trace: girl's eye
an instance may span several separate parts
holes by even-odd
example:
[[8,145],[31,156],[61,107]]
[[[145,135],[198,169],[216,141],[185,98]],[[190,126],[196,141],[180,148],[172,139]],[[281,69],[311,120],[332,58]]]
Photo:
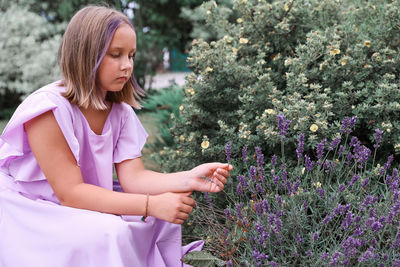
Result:
[[115,58],[119,57],[119,54],[111,54],[111,57]]
[[135,56],[136,55],[129,55],[129,58],[133,60],[134,60]]

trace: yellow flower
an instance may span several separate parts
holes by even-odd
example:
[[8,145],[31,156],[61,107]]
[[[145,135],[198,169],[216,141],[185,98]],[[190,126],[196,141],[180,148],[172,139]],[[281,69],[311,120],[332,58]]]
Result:
[[234,47],[232,48],[232,52],[235,56],[237,53],[238,49]]
[[289,11],[289,6],[286,2],[284,5],[284,8],[286,12]]
[[392,129],[388,128],[385,130],[389,133],[392,131],[390,130]]
[[192,95],[194,95],[195,92],[193,88],[190,87],[186,90]]
[[191,222],[187,222],[187,225],[190,226],[193,224]]
[[247,3],[247,0],[242,0],[242,3],[245,4]]
[[213,68],[209,67],[208,66],[205,70],[205,73],[208,73],[213,71]]
[[364,41],[364,46],[369,47],[371,46],[371,42],[369,40],[365,40],[367,41]]
[[238,18],[237,21],[237,23],[242,23],[243,21],[243,19],[242,18]]
[[330,55],[334,55],[332,56],[340,54],[342,52],[338,49],[336,48],[330,51]]
[[209,11],[208,9],[206,12],[207,15],[210,15],[211,13],[210,9]]
[[201,143],[202,150],[203,149],[207,149],[208,148],[210,144],[209,141],[205,140]]
[[341,61],[341,65],[343,66],[347,64],[347,58],[345,57],[343,57]]
[[266,109],[265,112],[266,113],[270,115],[277,113],[272,109]]
[[246,44],[250,41],[246,38],[240,38],[239,41],[240,44]]
[[181,142],[182,140],[182,143],[185,139],[184,135],[181,135],[179,138]]
[[335,164],[338,164],[339,163],[339,159],[337,157],[335,160]]
[[184,106],[182,105],[180,105],[179,110],[182,111],[184,110]]
[[315,132],[318,130],[318,126],[316,124],[312,124],[310,127],[310,131]]
[[317,188],[321,188],[322,186],[323,185],[319,182],[314,183],[312,184]]

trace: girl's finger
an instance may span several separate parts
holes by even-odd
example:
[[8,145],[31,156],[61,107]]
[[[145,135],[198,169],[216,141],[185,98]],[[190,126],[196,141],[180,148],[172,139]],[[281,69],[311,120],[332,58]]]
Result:
[[184,212],[180,212],[180,214],[179,212],[176,218],[176,219],[180,220],[184,220],[183,221],[187,219],[189,216],[189,214]]
[[186,198],[182,198],[182,202],[186,205],[187,205],[191,207],[195,207],[196,205],[196,204],[195,200],[189,197],[184,197]]
[[222,175],[226,177],[229,177],[230,175],[229,171],[228,171],[225,169],[218,168],[214,173],[216,173]]
[[214,173],[214,177],[223,184],[226,184],[227,180],[225,176],[219,175],[221,174],[216,173],[215,175]]

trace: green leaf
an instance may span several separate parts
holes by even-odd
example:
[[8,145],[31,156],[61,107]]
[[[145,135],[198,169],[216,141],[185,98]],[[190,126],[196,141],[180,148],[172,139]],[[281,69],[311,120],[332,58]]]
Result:
[[221,266],[225,266],[225,262],[222,260],[214,256],[207,252],[203,251],[194,251],[185,255],[182,260],[184,263],[189,264],[195,267],[197,266],[200,267],[208,267]]

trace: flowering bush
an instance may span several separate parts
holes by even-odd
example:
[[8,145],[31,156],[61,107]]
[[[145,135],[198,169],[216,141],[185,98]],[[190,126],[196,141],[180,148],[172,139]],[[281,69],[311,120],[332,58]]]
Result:
[[[207,42],[201,39],[193,41],[189,59],[193,74],[187,77],[184,99],[180,119],[174,121],[173,131],[178,145],[162,150],[161,160],[166,171],[174,171],[208,161],[220,161],[224,159],[220,152],[228,140],[237,145],[231,148],[233,156],[241,155],[240,147],[246,146],[251,147],[259,146],[264,154],[269,157],[280,151],[280,134],[275,122],[276,114],[282,114],[291,121],[290,130],[296,134],[287,137],[286,144],[287,149],[295,149],[298,133],[306,132],[304,150],[310,153],[315,150],[318,140],[324,137],[330,139],[335,138],[335,127],[347,116],[357,116],[359,121],[356,127],[360,141],[364,144],[372,144],[371,136],[376,127],[384,131],[386,141],[380,151],[391,153],[400,153],[400,125],[398,121],[400,106],[399,74],[400,68],[400,31],[398,26],[400,22],[399,1],[355,1],[301,0],[295,1],[235,0],[231,10],[212,1],[204,4],[208,24],[218,31],[219,39]],[[238,163],[237,169],[246,168],[242,163]],[[382,159],[378,153],[377,159]]]
[[[356,136],[352,136],[357,120],[355,116],[345,118],[334,140],[323,139],[318,142],[314,157],[303,152],[307,135],[299,134],[296,150],[285,151],[285,145],[278,156],[274,155],[266,162],[260,148],[255,147],[255,157],[250,157],[245,146],[241,159],[247,167],[248,171],[231,180],[225,191],[228,204],[225,208],[210,195],[205,195],[205,203],[197,209],[195,218],[197,233],[207,240],[207,249],[226,261],[226,266],[400,266],[400,178],[397,168],[391,168],[393,155],[389,156],[385,164],[381,165],[375,163],[375,154],[382,144],[382,130],[375,129],[373,149],[364,146]],[[285,144],[287,137],[287,129],[293,122],[278,114],[277,121],[281,143]],[[234,144],[228,142],[225,147],[227,160],[232,162],[231,153]],[[297,158],[297,162],[284,160],[291,153]]]

